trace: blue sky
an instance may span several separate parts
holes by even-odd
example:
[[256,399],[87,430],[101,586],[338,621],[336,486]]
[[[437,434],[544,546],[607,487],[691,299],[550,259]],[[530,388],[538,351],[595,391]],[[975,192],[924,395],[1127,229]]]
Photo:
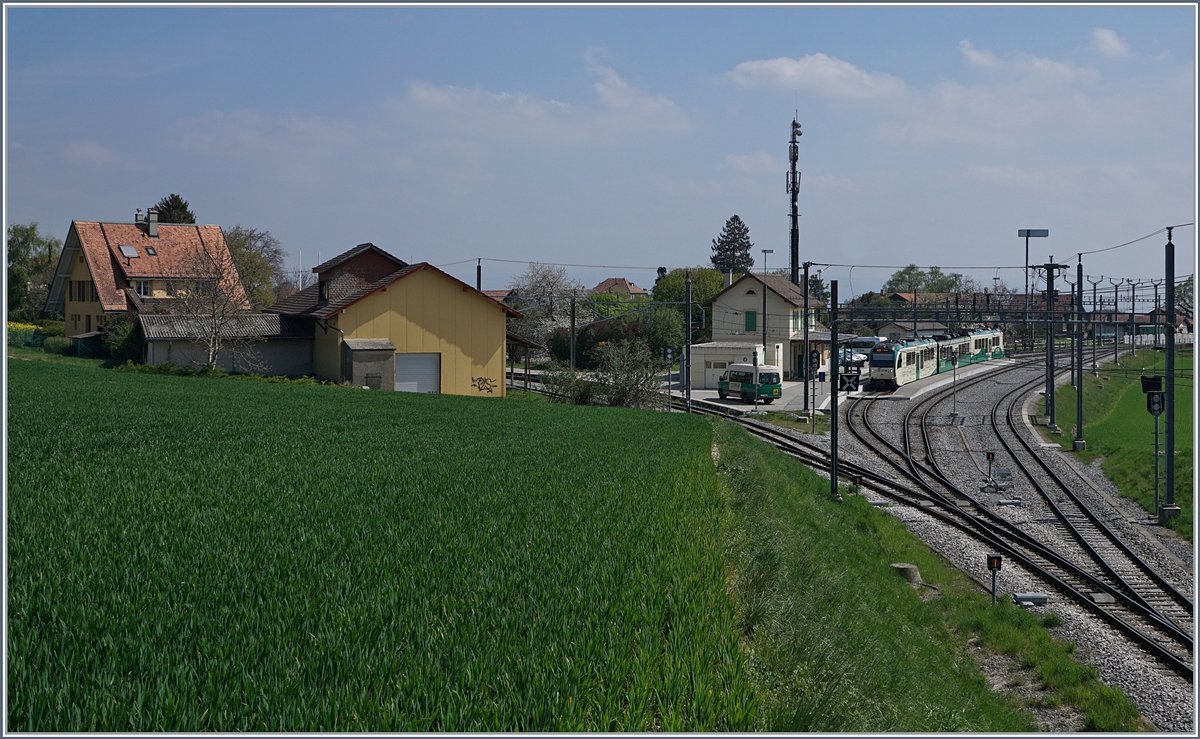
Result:
[[[126,221],[168,193],[182,193],[202,222],[269,229],[304,267],[369,240],[404,259],[435,263],[473,284],[475,257],[484,261],[484,288],[502,288],[527,260],[650,269],[570,268],[587,287],[613,275],[651,287],[655,268],[706,264],[712,241],[732,213],[746,220],[756,249],[774,249],[767,267],[788,266],[789,201],[784,189],[790,121],[797,109],[801,123],[801,258],[820,263],[954,267],[990,285],[996,275],[1017,286],[1024,257],[1018,228],[1049,228],[1051,237],[1031,244],[1033,262],[1113,246],[1170,225],[1194,222],[1196,207],[1195,7],[552,7],[6,8],[5,223],[36,222],[61,239],[72,219]],[[1126,248],[1084,257],[1087,274],[1151,279],[1163,276],[1163,235]],[[827,268],[843,295],[878,289],[892,269]],[[1195,228],[1177,229],[1178,273],[1193,272]]]

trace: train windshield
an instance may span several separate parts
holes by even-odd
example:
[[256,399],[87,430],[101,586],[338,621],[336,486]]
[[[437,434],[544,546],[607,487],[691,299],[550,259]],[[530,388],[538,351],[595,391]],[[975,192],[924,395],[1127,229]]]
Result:
[[887,367],[889,368],[894,366],[894,350],[889,347],[877,347],[870,353],[870,365],[873,367]]

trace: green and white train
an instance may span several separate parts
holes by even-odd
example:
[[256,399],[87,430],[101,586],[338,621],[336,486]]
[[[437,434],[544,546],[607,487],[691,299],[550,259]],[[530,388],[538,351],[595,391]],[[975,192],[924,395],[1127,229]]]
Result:
[[920,339],[903,342],[887,342],[879,344],[871,351],[869,362],[869,386],[874,389],[895,388],[942,372],[951,372],[956,362],[959,367],[1004,357],[1003,332],[997,329],[975,330],[963,336],[935,339]]

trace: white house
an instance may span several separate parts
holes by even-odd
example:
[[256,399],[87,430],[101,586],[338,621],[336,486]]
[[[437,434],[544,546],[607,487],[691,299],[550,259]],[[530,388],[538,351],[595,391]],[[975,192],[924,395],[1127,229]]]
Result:
[[[713,344],[732,343],[767,347],[765,364],[781,366],[787,378],[801,379],[805,363],[800,360],[804,349],[804,289],[781,276],[747,273],[704,304],[712,309]],[[822,367],[828,363],[830,330],[815,320],[815,312],[822,306],[811,298],[807,318],[809,333],[810,351],[818,351]],[[764,315],[764,290],[766,294],[766,310]],[[766,323],[766,342],[762,332]],[[693,382],[699,376],[693,371]]]

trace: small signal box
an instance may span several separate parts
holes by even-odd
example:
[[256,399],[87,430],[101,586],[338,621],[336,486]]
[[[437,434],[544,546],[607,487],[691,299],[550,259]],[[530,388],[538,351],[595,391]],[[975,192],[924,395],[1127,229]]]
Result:
[[995,452],[990,451],[986,453],[987,455],[987,461],[991,462],[994,461],[995,457]]
[[987,565],[989,570],[993,571],[997,571],[1001,569],[1002,557],[1000,554],[987,554]]

